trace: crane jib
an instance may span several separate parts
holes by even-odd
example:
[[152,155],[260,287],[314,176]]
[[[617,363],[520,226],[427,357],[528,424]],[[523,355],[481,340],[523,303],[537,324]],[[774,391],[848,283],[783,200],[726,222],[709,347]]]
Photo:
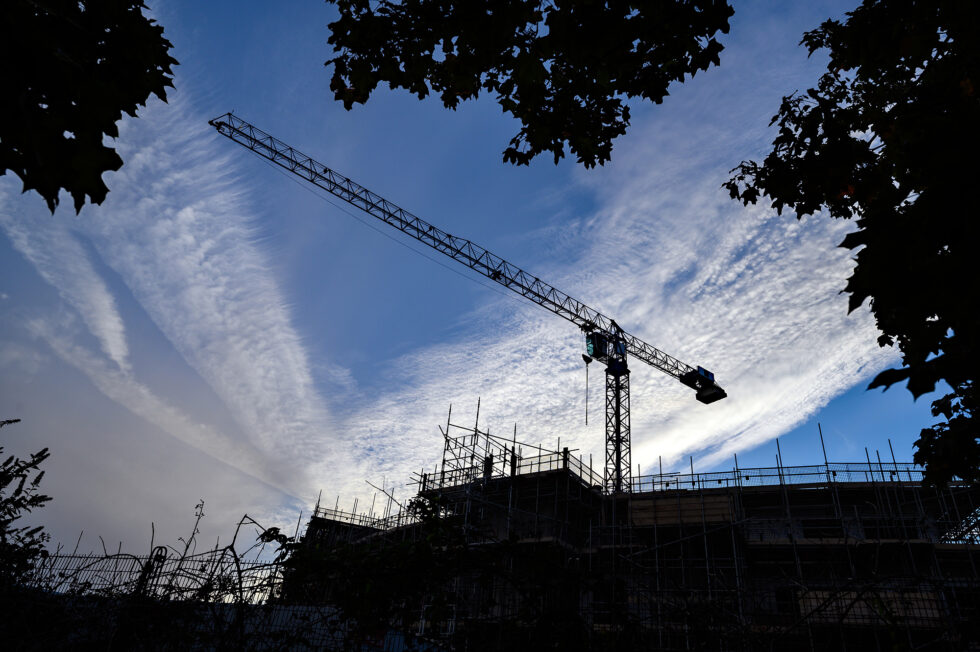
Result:
[[598,333],[609,339],[621,341],[625,353],[658,369],[696,390],[698,400],[708,404],[727,395],[714,381],[713,375],[705,369],[688,365],[630,334],[623,332],[612,319],[593,309],[467,239],[454,236],[427,222],[234,115],[227,113],[209,122],[218,132],[272,162],[438,251],[575,324],[587,333]]

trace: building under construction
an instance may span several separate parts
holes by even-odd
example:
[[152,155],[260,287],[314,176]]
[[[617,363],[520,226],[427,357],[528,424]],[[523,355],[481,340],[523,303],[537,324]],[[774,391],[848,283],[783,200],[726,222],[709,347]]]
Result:
[[442,464],[418,475],[416,499],[402,509],[390,494],[380,516],[348,514],[318,507],[285,588],[286,599],[334,603],[359,630],[360,648],[389,625],[424,638],[424,645],[460,649],[551,648],[767,649],[962,649],[974,644],[977,603],[977,487],[962,483],[927,489],[913,465],[877,462],[733,470],[727,473],[632,475],[630,447],[630,361],[649,365],[693,390],[696,401],[709,405],[728,396],[709,369],[687,364],[622,329],[616,321],[474,242],[441,229],[229,112],[209,122],[218,132],[303,181],[334,196],[485,279],[571,322],[585,334],[584,363],[599,362],[605,369],[605,457],[599,473],[568,449],[545,450],[447,424]]
[[[955,482],[941,488],[923,485],[920,467],[898,462],[830,463],[804,467],[736,468],[729,472],[653,474],[630,478],[630,491],[604,492],[604,477],[569,449],[547,450],[446,423],[442,464],[417,475],[417,497],[410,508],[400,508],[389,493],[378,515],[361,515],[318,507],[306,533],[304,549],[327,557],[340,551],[370,551],[370,566],[399,574],[384,562],[386,554],[401,555],[411,542],[436,541],[431,568],[415,568],[421,585],[401,594],[385,593],[379,598],[399,603],[381,610],[429,644],[446,649],[498,649],[547,644],[558,649],[773,650],[980,649],[980,585],[978,549],[980,494],[976,485]],[[292,585],[318,586],[319,599],[338,600],[337,591],[358,592],[358,583],[338,584],[309,577]],[[433,539],[433,526],[450,537]]]

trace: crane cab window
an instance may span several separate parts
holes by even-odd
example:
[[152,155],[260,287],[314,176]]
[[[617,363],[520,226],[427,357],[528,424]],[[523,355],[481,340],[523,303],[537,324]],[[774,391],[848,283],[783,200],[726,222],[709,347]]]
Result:
[[595,358],[601,358],[606,356],[608,347],[607,340],[601,333],[588,333],[586,336],[586,347],[588,355]]

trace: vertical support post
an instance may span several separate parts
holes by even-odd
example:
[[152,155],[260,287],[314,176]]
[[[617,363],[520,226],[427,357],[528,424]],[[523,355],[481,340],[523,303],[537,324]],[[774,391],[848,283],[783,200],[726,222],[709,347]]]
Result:
[[821,445],[824,462],[827,473],[829,479],[829,463],[826,451],[824,439],[822,433],[822,428],[820,423],[818,421],[818,432]]

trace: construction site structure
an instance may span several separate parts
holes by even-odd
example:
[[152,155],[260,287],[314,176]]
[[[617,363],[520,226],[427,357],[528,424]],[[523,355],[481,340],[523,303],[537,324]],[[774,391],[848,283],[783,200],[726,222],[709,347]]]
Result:
[[[399,597],[403,623],[441,649],[526,649],[529,643],[564,649],[761,650],[980,650],[980,486],[958,481],[943,487],[924,486],[921,467],[908,463],[873,461],[738,469],[724,472],[635,474],[630,492],[612,494],[602,491],[603,478],[588,462],[567,448],[548,450],[446,422],[442,463],[415,476],[415,509],[400,508],[390,492],[381,513],[371,517],[318,506],[308,525],[302,546],[320,556],[371,550],[372,566],[386,565],[386,554],[404,561],[404,545],[431,540],[437,528],[449,528],[453,537],[441,539],[427,569],[420,570],[418,591]],[[328,577],[294,577],[291,599],[337,600]]]
[[863,463],[743,469],[723,473],[632,475],[628,357],[645,362],[695,390],[695,399],[710,404],[727,396],[709,370],[682,362],[623,330],[614,320],[480,246],[432,225],[229,112],[209,122],[218,132],[288,172],[578,326],[586,334],[586,364],[596,359],[606,366],[606,439],[604,463],[599,471],[570,449],[533,447],[447,422],[441,464],[416,476],[416,496],[403,507],[390,492],[380,514],[361,515],[317,506],[302,543],[291,558],[280,598],[288,603],[335,605],[355,649],[368,648],[384,628],[412,628],[428,649],[518,649],[807,650],[978,649],[978,486],[960,481],[936,488],[923,485],[921,470],[910,464]]

